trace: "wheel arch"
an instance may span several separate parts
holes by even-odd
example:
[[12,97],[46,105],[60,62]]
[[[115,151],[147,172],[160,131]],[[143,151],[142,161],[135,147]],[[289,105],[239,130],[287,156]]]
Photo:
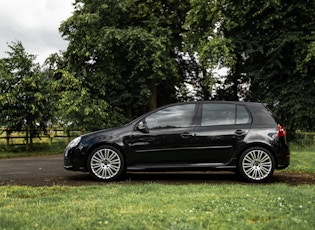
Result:
[[120,151],[124,158],[125,168],[127,164],[127,160],[125,152],[123,151],[123,147],[115,143],[111,142],[98,142],[94,144],[86,151],[85,158],[85,168],[88,169],[88,159],[91,153],[96,149],[102,146],[107,146],[115,148]]
[[278,160],[276,156],[276,154],[272,147],[266,143],[260,142],[252,142],[247,144],[241,148],[239,150],[237,154],[237,162],[238,162],[242,154],[243,153],[249,149],[255,147],[259,147],[264,148],[270,152],[273,156],[275,162],[275,166],[279,165],[278,164]]

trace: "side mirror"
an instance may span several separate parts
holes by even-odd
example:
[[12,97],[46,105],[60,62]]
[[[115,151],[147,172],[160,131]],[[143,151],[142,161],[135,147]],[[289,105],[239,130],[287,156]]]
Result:
[[144,133],[149,133],[149,130],[145,121],[142,121],[138,124],[137,129],[138,130]]

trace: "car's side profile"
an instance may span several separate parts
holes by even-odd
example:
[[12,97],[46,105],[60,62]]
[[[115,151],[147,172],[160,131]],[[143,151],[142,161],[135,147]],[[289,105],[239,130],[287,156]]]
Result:
[[290,154],[285,135],[285,131],[281,123],[275,116],[264,104],[248,102],[204,101],[200,102],[190,102],[167,105],[144,115],[121,127],[103,130],[87,134],[79,137],[70,142],[64,153],[64,169],[87,171],[96,179],[102,181],[109,181],[117,179],[127,171],[153,171],[194,170],[200,171],[217,170],[237,170],[249,182],[262,182],[267,180],[272,176],[275,169],[283,169],[289,165]]

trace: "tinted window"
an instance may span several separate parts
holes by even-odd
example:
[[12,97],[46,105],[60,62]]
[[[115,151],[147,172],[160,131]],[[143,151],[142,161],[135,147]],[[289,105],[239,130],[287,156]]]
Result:
[[244,106],[237,106],[237,115],[236,124],[246,124],[251,122],[251,118],[248,112]]
[[194,114],[195,105],[193,104],[189,104],[185,105],[179,105],[165,108],[154,113],[150,115],[146,118],[146,122],[149,129],[173,128],[179,128],[188,127],[192,125],[192,122]]
[[203,107],[202,117],[201,124],[203,126],[224,125],[235,124],[235,117],[236,105],[228,104],[204,104]]
[[250,122],[251,120],[249,115],[246,109],[242,106],[238,106],[231,104],[204,104],[203,107],[201,126],[227,125],[240,124],[245,124]]

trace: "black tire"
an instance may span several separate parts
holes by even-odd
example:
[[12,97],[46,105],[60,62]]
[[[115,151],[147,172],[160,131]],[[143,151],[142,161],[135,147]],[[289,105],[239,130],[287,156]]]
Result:
[[253,147],[243,152],[239,159],[238,165],[238,169],[242,177],[246,180],[250,182],[265,182],[269,180],[273,174],[275,167],[275,161],[273,155],[267,149],[260,147]]
[[125,163],[124,158],[120,151],[117,149],[113,147],[109,146],[101,146],[97,148],[89,155],[88,162],[88,169],[90,173],[93,178],[99,181],[111,181],[119,179],[121,177],[125,170]]

